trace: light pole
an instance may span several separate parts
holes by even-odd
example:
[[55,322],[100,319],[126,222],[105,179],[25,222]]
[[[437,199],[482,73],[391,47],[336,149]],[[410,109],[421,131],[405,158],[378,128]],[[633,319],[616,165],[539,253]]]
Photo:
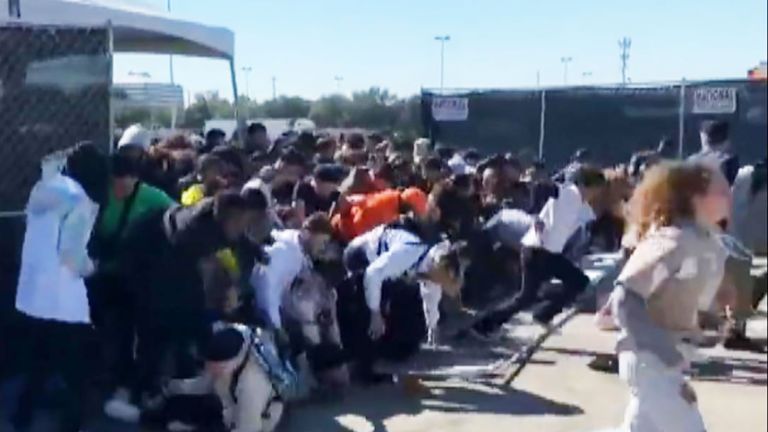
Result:
[[344,79],[343,76],[336,75],[338,76],[334,76],[334,80],[336,83],[337,89],[337,93],[341,94],[341,84]]
[[440,89],[443,90],[444,86],[444,75],[445,43],[451,40],[449,35],[444,35],[442,36],[435,36],[435,40],[440,42],[441,47],[440,66]]
[[585,82],[593,76],[593,72],[591,71],[586,71],[581,74],[582,76],[582,81]]
[[274,76],[272,76],[272,99],[275,100],[276,100],[277,96],[276,85],[276,77]]
[[[171,84],[175,84],[174,71],[174,60],[173,55],[169,55],[169,68],[170,80]],[[171,11],[171,0],[167,0],[167,11],[170,15]]]
[[245,66],[247,67],[243,67],[240,69],[244,72],[245,78],[245,94],[250,100],[250,92],[249,85],[250,73],[252,72],[252,68],[249,66]]
[[564,69],[564,85],[567,85],[568,81],[568,67],[569,63],[573,61],[573,57],[563,57],[562,56],[561,61],[563,63]]

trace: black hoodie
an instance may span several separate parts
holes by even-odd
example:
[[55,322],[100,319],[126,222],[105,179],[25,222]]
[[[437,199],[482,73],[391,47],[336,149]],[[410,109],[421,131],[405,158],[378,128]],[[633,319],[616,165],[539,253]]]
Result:
[[164,320],[179,319],[183,316],[202,314],[205,307],[205,295],[199,267],[200,260],[213,254],[217,251],[228,246],[228,242],[219,222],[216,220],[214,199],[208,198],[191,207],[174,207],[163,212],[152,214],[131,228],[125,247],[126,260],[125,274],[139,290],[139,310],[144,310],[149,317]]

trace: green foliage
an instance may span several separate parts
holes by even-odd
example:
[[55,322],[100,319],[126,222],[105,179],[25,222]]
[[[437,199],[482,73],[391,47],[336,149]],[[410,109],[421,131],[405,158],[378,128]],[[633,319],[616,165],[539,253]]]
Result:
[[[242,95],[239,101],[238,111],[243,118],[310,118],[320,127],[356,127],[393,132],[397,132],[403,137],[417,136],[421,132],[420,105],[420,96],[414,96],[404,99],[399,98],[385,89],[373,87],[367,90],[354,92],[351,97],[337,94],[325,96],[315,101],[311,101],[298,97],[282,96],[274,100],[259,102]],[[195,95],[194,100],[179,117],[178,123],[180,127],[198,129],[202,128],[206,120],[217,118],[234,118],[234,108],[231,102],[214,92]],[[137,109],[121,113],[117,122],[120,127],[138,122],[149,123],[152,118],[156,124],[166,125],[165,119],[159,120],[161,116],[159,111],[151,114],[149,110]]]

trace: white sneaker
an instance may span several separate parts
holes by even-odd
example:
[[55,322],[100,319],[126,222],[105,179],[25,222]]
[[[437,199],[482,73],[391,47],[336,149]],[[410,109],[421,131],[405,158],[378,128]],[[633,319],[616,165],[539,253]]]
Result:
[[128,423],[135,424],[139,423],[141,413],[138,407],[125,400],[121,400],[115,397],[113,397],[104,404],[104,412],[108,417]]
[[195,431],[196,429],[194,426],[175,420],[170,422],[166,425],[166,429],[171,432],[184,432]]

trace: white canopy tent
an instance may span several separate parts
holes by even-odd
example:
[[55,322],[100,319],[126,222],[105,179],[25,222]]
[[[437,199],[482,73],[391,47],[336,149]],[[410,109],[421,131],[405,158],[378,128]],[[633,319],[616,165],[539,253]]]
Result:
[[[0,11],[0,26],[16,25],[27,26],[92,27],[110,28],[114,52],[183,55],[224,59],[229,62],[235,108],[239,105],[234,58],[234,34],[231,30],[173,18],[164,12],[149,10],[115,0],[16,0],[19,7],[15,12],[11,7],[13,0],[0,0],[8,11],[7,16]],[[175,109],[173,115],[175,124]]]
[[[43,26],[100,27],[111,26],[113,33],[115,52],[130,52],[185,55],[230,59],[234,58],[234,33],[228,29],[175,19],[168,15],[160,12],[147,10],[112,0],[20,0],[19,17],[10,17],[0,11],[0,26],[12,23]],[[7,9],[9,0],[3,0]]]

